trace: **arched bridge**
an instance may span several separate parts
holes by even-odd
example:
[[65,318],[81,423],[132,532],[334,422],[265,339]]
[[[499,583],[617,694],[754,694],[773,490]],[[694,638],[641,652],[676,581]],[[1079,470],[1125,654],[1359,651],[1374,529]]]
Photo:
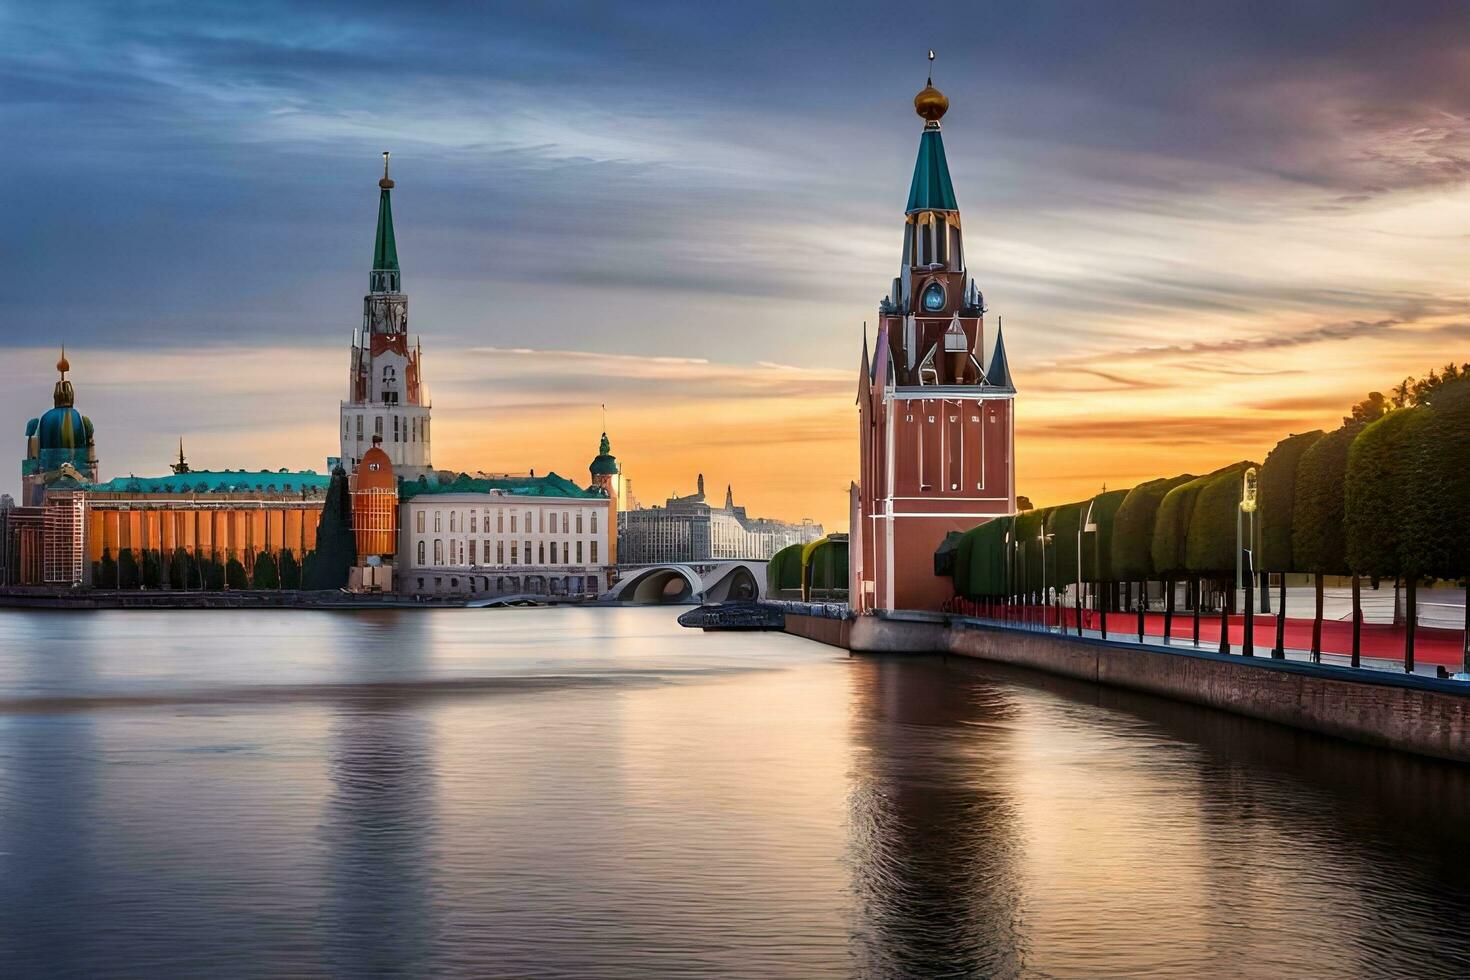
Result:
[[732,560],[712,562],[680,563],[621,567],[619,582],[601,598],[608,600],[645,604],[716,602],[740,599],[754,599],[764,597],[766,590],[766,562],[762,560]]

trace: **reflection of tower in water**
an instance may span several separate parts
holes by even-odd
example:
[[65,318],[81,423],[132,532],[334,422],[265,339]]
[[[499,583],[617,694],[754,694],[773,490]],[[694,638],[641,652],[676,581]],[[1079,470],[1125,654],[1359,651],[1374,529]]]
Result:
[[436,771],[433,750],[434,735],[426,704],[414,695],[414,688],[384,676],[384,664],[403,676],[422,676],[421,648],[403,635],[415,628],[388,611],[381,631],[394,638],[391,656],[371,640],[375,624],[353,620],[363,631],[343,641],[340,656],[347,661],[343,673],[361,682],[361,692],[348,695],[337,707],[330,774],[333,786],[321,828],[328,848],[328,907],[322,924],[324,945],[338,976],[423,975],[431,956],[437,927],[433,898],[434,858],[427,844],[434,837]]
[[857,906],[854,951],[862,975],[949,976],[1014,976],[1025,959],[1020,928],[1019,823],[1005,791],[1011,759],[1006,722],[1015,711],[1003,689],[962,671],[952,672],[909,661],[867,660],[852,665],[854,742],[861,747],[853,775],[850,858]]

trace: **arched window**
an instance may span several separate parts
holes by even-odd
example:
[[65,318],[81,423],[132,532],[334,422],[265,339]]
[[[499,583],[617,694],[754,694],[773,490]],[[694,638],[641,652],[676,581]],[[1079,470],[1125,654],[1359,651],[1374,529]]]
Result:
[[436,566],[443,564],[443,541],[440,539],[435,539],[433,548],[434,562]]
[[426,555],[426,545],[425,541],[421,540],[417,544],[417,561],[420,566],[425,565]]

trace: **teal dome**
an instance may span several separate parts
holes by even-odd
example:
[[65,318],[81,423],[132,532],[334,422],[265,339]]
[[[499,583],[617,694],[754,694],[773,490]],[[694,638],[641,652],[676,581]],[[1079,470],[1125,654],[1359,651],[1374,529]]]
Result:
[[40,418],[36,433],[41,451],[85,449],[91,440],[92,423],[72,406],[60,406],[47,411]]

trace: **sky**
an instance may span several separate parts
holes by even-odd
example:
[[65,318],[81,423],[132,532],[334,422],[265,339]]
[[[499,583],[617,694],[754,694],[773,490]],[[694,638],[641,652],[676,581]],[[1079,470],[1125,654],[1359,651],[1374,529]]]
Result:
[[759,515],[847,526],[846,486],[856,476],[856,372],[864,331],[899,267],[903,210],[922,124],[911,107],[935,48],[934,82],[952,101],[942,125],[971,268],[1004,332],[1017,387],[1017,490],[1040,505],[1264,455],[1285,434],[1335,425],[1355,400],[1469,351],[1470,6],[1462,3],[1050,2],[916,7],[899,3],[311,3],[80,3],[0,4],[0,198],[5,299],[0,342],[0,426],[10,426],[15,463],[0,489],[16,492],[25,421],[49,407],[57,346],[66,343],[80,409],[94,420],[103,476],[162,474],[181,436],[195,468],[321,468],[336,451],[337,412],[370,264],[382,150],[393,151],[394,219],[412,330],[421,336],[434,413],[434,465],[462,470],[557,472],[584,481],[603,423],[641,503],[692,490],[696,472]]

